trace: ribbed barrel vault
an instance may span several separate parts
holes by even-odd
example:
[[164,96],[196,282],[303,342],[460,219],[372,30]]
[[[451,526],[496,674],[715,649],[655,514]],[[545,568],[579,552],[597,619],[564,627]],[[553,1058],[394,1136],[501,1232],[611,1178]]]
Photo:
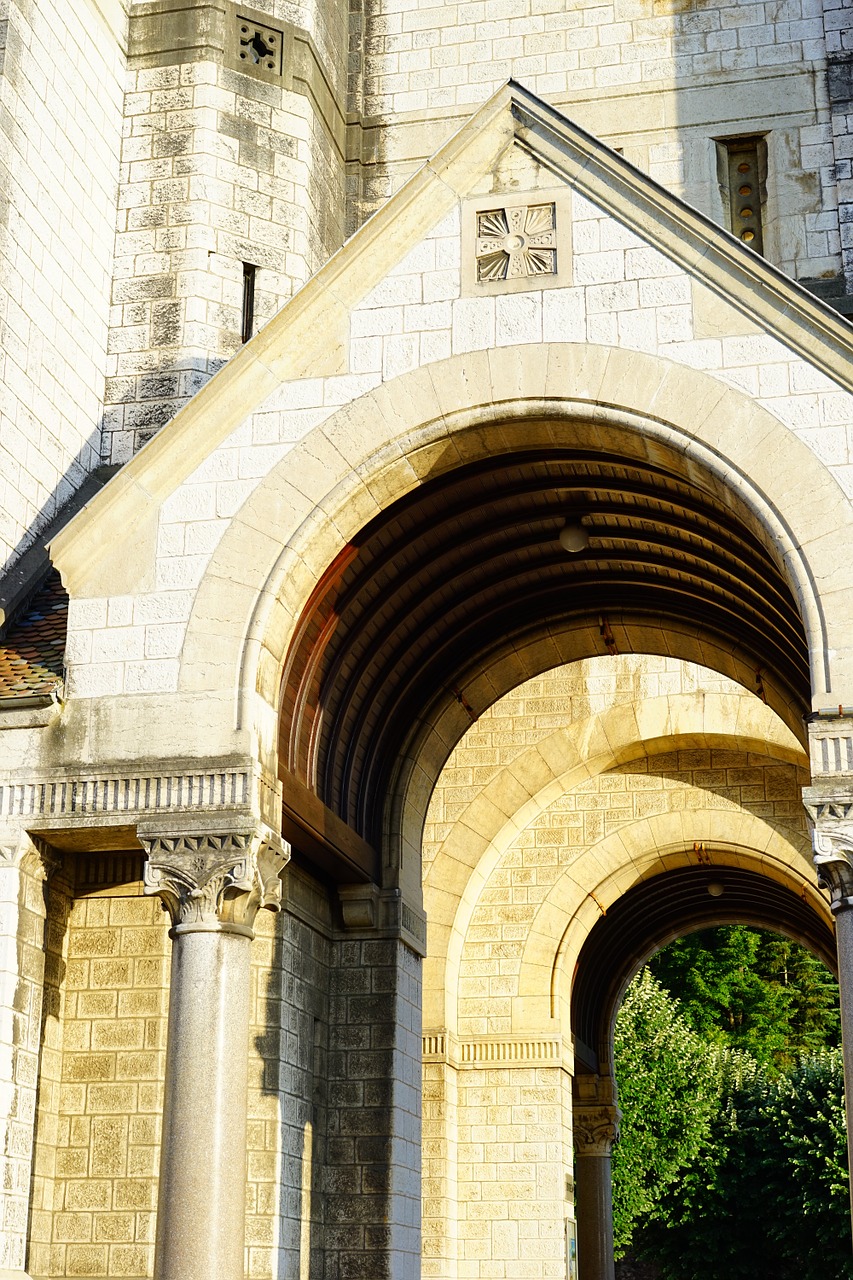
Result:
[[[308,784],[330,808],[377,847],[387,836],[391,797],[405,792],[414,772],[420,772],[418,792],[426,798],[453,744],[490,703],[525,679],[573,659],[611,652],[662,653],[704,663],[760,694],[799,732],[809,701],[808,655],[802,622],[773,547],[757,518],[735,492],[682,456],[650,443],[631,458],[589,448],[512,453],[454,469],[424,484],[376,517],[327,569],[301,619],[285,667],[282,689],[280,758],[284,767]],[[589,538],[587,548],[572,555],[558,540],[565,520],[581,520]]]

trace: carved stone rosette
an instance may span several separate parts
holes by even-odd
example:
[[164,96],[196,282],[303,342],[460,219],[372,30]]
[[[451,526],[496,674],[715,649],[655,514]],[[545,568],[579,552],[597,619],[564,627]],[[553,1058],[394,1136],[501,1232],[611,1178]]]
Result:
[[605,1157],[611,1155],[613,1143],[618,1140],[621,1113],[617,1105],[602,1105],[584,1106],[575,1104],[573,1111],[573,1135],[576,1152],[579,1157],[588,1156]]
[[138,835],[147,855],[143,876],[145,894],[159,895],[172,920],[174,934],[196,931],[227,931],[253,936],[253,924],[258,911],[263,908],[275,911],[280,910],[282,890],[280,875],[289,858],[289,846],[270,828],[262,826],[219,833],[194,833],[139,830]]

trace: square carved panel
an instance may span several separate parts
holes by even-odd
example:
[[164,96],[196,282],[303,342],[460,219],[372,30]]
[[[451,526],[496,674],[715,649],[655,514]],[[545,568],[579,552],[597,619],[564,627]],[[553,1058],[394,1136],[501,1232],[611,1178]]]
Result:
[[475,250],[477,278],[478,282],[493,282],[545,275],[556,275],[557,269],[556,210],[554,202],[494,208],[477,213],[476,244]]
[[236,45],[235,51],[238,66],[247,73],[278,78],[282,76],[284,35],[282,31],[262,24],[238,12],[237,16]]

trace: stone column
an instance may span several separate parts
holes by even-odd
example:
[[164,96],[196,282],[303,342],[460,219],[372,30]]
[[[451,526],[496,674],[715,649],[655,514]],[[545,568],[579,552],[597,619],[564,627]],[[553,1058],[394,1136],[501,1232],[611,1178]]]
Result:
[[576,1099],[573,1110],[573,1131],[576,1156],[575,1169],[575,1189],[578,1244],[579,1280],[615,1280],[612,1208],[611,1157],[613,1143],[617,1140],[620,1113],[615,1101],[615,1082],[606,1078],[579,1076],[575,1081]]
[[281,901],[280,873],[289,855],[278,834],[266,828],[201,834],[141,830],[138,835],[148,855],[144,873],[145,892],[160,896],[172,919],[173,944],[155,1262],[155,1280],[240,1280],[244,1277],[248,1045],[250,1010],[250,950],[256,913],[262,907],[278,911]]

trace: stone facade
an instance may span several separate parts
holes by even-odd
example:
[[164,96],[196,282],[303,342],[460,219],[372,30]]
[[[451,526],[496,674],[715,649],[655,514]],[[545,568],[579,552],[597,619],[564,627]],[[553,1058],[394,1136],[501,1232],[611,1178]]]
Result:
[[[609,1050],[619,993],[644,956],[683,929],[735,915],[805,939],[831,963],[837,927],[843,990],[853,982],[851,925],[853,414],[849,309],[847,11],[809,0],[700,8],[641,0],[569,7],[533,0],[424,7],[198,0],[8,4],[0,10],[2,337],[0,663],[0,1278],[399,1280],[563,1280],[577,1241],[582,1280],[612,1280],[608,1160],[619,1117]],[[55,603],[68,605],[64,668],[26,682],[45,630],[33,593],[53,565]],[[729,226],[741,194],[763,236],[762,258]],[[729,148],[747,139],[755,173],[732,192]]]

